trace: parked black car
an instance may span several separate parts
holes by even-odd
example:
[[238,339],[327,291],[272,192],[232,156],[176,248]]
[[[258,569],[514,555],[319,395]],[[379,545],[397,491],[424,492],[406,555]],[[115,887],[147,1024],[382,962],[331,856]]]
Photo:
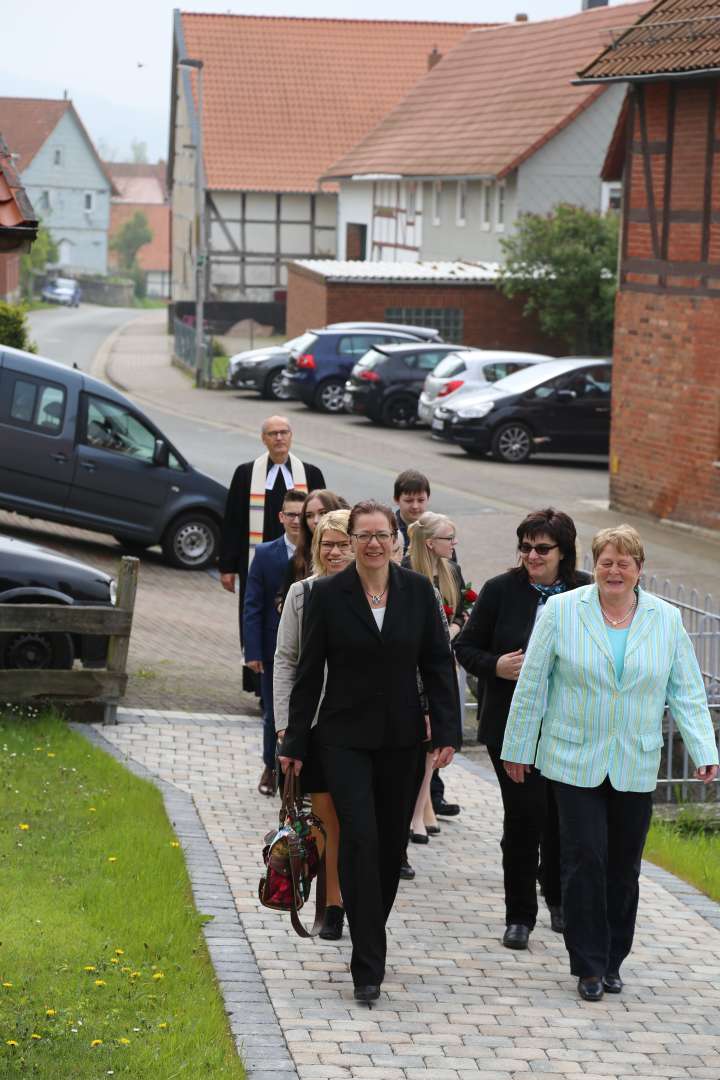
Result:
[[467,347],[433,342],[378,345],[371,349],[355,364],[345,385],[344,400],[346,412],[366,416],[372,421],[394,427],[408,427],[416,424],[418,403],[426,377],[446,355],[461,352]]
[[461,445],[468,453],[479,454],[490,452],[499,460],[508,463],[524,463],[534,451],[603,454],[608,453],[610,425],[611,366],[609,361],[574,358],[547,361],[518,371],[474,394],[468,394],[454,405],[435,408],[431,425],[432,436]]
[[[77,560],[52,552],[32,543],[0,534],[0,604],[44,604],[113,606],[115,597],[115,583],[112,577]],[[0,634],[0,668],[71,668],[75,659],[80,659],[85,667],[100,667],[105,665],[108,643],[107,637],[36,631]]]
[[396,343],[440,340],[439,332],[433,329],[396,324],[364,323],[343,330],[329,329],[309,331],[302,352],[293,351],[283,376],[282,393],[288,398],[301,401],[308,406],[327,413],[338,413],[344,411],[344,396],[345,384],[354,364],[376,345]]
[[77,370],[6,346],[0,346],[0,508],[114,535],[122,544],[142,549],[160,543],[166,560],[180,569],[202,569],[216,559],[227,491],[226,487],[192,467],[155,424],[141,410],[113,388]]

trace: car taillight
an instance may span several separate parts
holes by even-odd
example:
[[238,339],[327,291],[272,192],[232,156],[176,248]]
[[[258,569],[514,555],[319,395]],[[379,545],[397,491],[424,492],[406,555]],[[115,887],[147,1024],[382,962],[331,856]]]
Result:
[[365,381],[374,382],[380,382],[380,377],[376,371],[370,370],[364,370],[359,373],[358,378]]
[[301,369],[310,370],[316,368],[316,363],[313,354],[303,354],[297,358],[297,367]]
[[444,385],[437,395],[437,397],[442,397],[447,396],[464,385],[464,380],[451,380]]

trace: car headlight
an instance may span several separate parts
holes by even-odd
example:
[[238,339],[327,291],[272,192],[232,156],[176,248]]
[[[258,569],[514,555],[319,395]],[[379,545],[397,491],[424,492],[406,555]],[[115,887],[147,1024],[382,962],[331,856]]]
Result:
[[112,605],[116,605],[117,591],[117,584],[115,579],[111,577],[109,586],[110,598]]
[[482,403],[484,404],[469,405],[456,411],[457,418],[467,419],[470,418],[481,418],[485,416],[494,408],[494,402]]

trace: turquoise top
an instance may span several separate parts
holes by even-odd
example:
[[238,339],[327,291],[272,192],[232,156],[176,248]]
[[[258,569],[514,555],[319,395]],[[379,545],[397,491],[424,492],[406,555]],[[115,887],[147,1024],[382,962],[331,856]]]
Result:
[[606,626],[610,644],[614,658],[616,673],[618,681],[621,679],[623,673],[627,639],[629,628],[623,629],[619,629],[611,628]]

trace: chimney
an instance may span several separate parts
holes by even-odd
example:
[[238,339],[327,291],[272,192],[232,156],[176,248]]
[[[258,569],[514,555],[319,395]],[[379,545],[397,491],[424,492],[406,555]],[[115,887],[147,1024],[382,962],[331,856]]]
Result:
[[608,6],[609,0],[582,0],[581,6],[581,10],[585,11],[597,8]]
[[515,16],[515,23],[526,23],[530,20],[526,13],[517,13]]
[[427,63],[428,70],[431,70],[442,58],[442,54],[438,50],[436,46],[434,46],[432,52],[429,53]]
[[68,94],[68,90],[66,89],[64,89],[63,94],[63,98],[64,100],[68,100],[69,95]]

